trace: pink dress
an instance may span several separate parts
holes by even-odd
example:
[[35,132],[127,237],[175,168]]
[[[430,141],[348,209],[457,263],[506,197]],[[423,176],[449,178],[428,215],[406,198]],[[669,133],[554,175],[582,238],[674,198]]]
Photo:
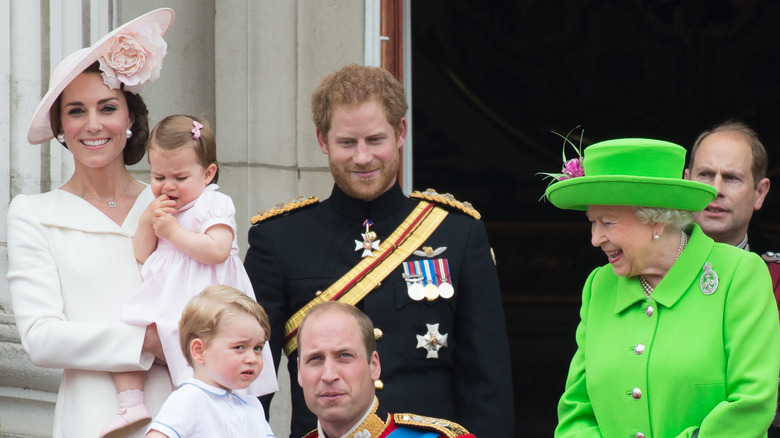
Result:
[[[218,185],[210,184],[198,198],[174,213],[180,225],[193,232],[204,233],[212,226],[224,224],[232,229],[234,236],[231,253],[223,263],[216,265],[209,265],[194,260],[165,239],[159,238],[157,248],[144,263],[141,272],[143,282],[139,290],[129,298],[123,309],[123,321],[138,325],[156,324],[172,379],[175,385],[179,386],[194,375],[182,352],[179,339],[178,325],[183,309],[190,299],[211,284],[223,284],[239,289],[254,299],[253,289],[239,256],[236,234],[235,207],[230,197],[217,191]],[[263,348],[263,368],[259,377],[243,393],[256,396],[278,391],[278,386],[270,348]]]

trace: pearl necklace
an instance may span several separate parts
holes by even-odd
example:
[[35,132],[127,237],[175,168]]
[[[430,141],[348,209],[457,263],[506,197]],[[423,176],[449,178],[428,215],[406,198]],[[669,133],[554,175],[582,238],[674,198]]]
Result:
[[[639,276],[639,281],[643,291],[647,299],[651,299],[651,295],[654,290],[654,287],[650,285],[644,277]],[[677,253],[675,257],[675,262],[681,254],[681,253],[687,244],[688,238],[687,234],[681,230],[681,241]]]

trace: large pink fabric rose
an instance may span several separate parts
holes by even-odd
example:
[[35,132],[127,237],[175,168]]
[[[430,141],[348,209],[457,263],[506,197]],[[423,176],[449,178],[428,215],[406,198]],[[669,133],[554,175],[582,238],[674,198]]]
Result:
[[162,61],[167,52],[167,44],[162,37],[162,29],[155,22],[150,24],[136,27],[115,36],[106,54],[99,59],[100,67],[104,81],[111,89],[118,89],[123,83],[125,90],[137,94],[145,84],[159,78],[162,67]]

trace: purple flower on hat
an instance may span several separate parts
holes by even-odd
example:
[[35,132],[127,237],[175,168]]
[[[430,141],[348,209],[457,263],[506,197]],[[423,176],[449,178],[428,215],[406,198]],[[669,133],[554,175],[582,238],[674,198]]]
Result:
[[567,179],[579,177],[584,176],[584,169],[582,165],[582,160],[579,158],[575,158],[565,162],[562,171],[562,175],[558,177],[558,181],[562,181]]
[[118,89],[123,83],[125,90],[137,94],[145,84],[159,78],[162,67],[162,60],[167,53],[167,44],[163,38],[161,27],[155,23],[146,23],[114,36],[106,54],[99,59],[100,67],[104,81],[111,89]]
[[[580,134],[579,145],[575,145],[569,138],[572,132],[580,127],[577,126],[564,136],[554,131],[552,132],[563,139],[562,157],[563,165],[560,173],[554,173],[538,172],[537,174],[542,175],[546,178],[551,179],[550,184],[570,179],[585,176],[584,166],[583,168],[584,159],[582,155],[582,141],[584,128]],[[566,159],[566,149],[568,145],[577,153],[577,158]]]

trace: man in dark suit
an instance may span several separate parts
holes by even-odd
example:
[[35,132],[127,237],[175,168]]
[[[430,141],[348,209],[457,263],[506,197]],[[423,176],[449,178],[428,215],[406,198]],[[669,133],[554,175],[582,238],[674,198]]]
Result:
[[[755,131],[744,123],[736,121],[727,121],[701,133],[695,141],[690,154],[689,166],[684,172],[684,178],[709,184],[719,189],[716,198],[703,211],[694,213],[694,219],[706,234],[717,242],[727,243],[750,251],[747,233],[753,213],[761,208],[770,188],[770,181],[767,177],[768,161],[766,149]],[[769,269],[772,279],[775,298],[780,312],[780,254],[769,252],[762,255]],[[769,429],[769,438],[780,438],[780,412]]]
[[717,242],[725,243],[749,250],[747,232],[754,211],[760,210],[770,187],[770,180],[766,177],[768,165],[767,152],[755,131],[743,123],[734,121],[729,121],[699,135],[692,148],[688,167],[684,172],[685,179],[702,182],[716,187],[718,191],[716,198],[701,212],[694,213],[695,221],[707,235]]
[[[390,412],[408,412],[456,421],[481,438],[505,438],[513,435],[513,406],[510,361],[498,277],[484,225],[470,205],[430,190],[405,196],[397,180],[401,150],[407,133],[406,104],[403,87],[388,71],[379,68],[350,65],[324,78],[312,96],[312,109],[318,143],[327,156],[335,183],[328,200],[299,199],[254,217],[245,264],[259,302],[268,312],[272,328],[270,343],[278,366],[282,346],[288,355],[290,376],[297,375],[295,333],[311,303],[337,299],[362,309],[376,325],[377,350],[382,359],[382,374],[376,385],[379,402]],[[316,426],[316,418],[307,410],[300,387],[292,385],[292,436],[302,436]]]

